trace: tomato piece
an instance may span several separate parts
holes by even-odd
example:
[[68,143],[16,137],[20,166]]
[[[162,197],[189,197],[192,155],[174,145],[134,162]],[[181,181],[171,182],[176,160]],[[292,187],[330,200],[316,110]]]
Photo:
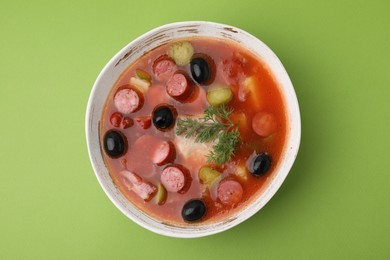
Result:
[[113,125],[114,127],[118,127],[122,124],[121,123],[123,117],[121,113],[120,112],[117,112],[113,113],[110,117],[110,121],[111,125]]
[[126,118],[123,118],[122,123],[122,125],[121,123],[123,129],[129,128],[129,127],[133,126],[134,123],[132,119],[128,117],[124,117]]
[[144,129],[148,129],[151,125],[151,117],[149,116],[139,116],[141,117],[136,117],[135,120],[140,127]]

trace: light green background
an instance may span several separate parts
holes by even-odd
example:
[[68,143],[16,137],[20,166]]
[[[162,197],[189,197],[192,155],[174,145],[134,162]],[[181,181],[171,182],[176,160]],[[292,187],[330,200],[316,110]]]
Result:
[[[390,99],[390,1],[267,1],[251,0],[229,1],[161,1],[154,0],[122,1],[0,1],[0,113],[1,117],[0,140],[0,259],[390,259]],[[187,20],[208,20],[234,25],[252,33],[271,47],[285,65],[297,92],[302,116],[302,141],[298,158],[283,186],[263,210],[245,222],[226,232],[209,237],[189,240],[164,237],[143,229],[122,215],[108,199],[95,178],[87,153],[84,125],[86,105],[94,81],[106,62],[122,47],[148,30],[166,23]]]

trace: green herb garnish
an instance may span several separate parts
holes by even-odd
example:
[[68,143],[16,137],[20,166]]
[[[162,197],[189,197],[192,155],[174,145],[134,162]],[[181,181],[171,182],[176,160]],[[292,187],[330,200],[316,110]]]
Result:
[[233,111],[233,109],[228,109],[224,104],[220,106],[209,106],[204,112],[204,117],[195,119],[191,118],[179,119],[177,123],[176,135],[180,135],[185,134],[185,138],[195,137],[195,142],[200,143],[206,143],[217,140],[217,143],[213,145],[213,149],[208,156],[208,162],[214,162],[218,164],[221,164],[229,160],[233,156],[236,147],[240,141],[240,134],[235,124],[228,118]]

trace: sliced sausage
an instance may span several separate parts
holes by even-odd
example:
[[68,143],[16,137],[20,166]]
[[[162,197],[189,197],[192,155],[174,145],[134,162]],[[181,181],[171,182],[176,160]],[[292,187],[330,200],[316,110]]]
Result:
[[128,188],[135,192],[136,194],[146,201],[148,201],[156,194],[157,190],[156,186],[148,182],[143,180],[141,177],[136,174],[132,172],[128,171],[125,170],[120,173],[125,177],[125,183],[127,184]]
[[171,97],[175,99],[182,100],[186,99],[191,93],[191,86],[188,81],[186,76],[183,73],[179,72],[173,75],[168,81],[166,86],[167,92]]
[[242,198],[243,193],[243,189],[240,183],[234,180],[228,179],[229,180],[225,180],[221,181],[218,187],[217,191],[217,195],[219,199],[224,205],[233,206],[240,202]]
[[114,104],[118,111],[124,114],[128,114],[134,112],[140,108],[142,103],[142,100],[139,95],[135,90],[127,88],[125,88],[120,90],[115,94],[114,99]]
[[166,91],[166,89],[165,85],[159,84],[154,84],[152,88],[151,86],[148,91],[145,95],[145,100],[148,100],[148,105],[152,108],[153,108],[160,104],[167,103],[169,102],[170,98]]
[[154,163],[160,166],[165,164],[169,162],[172,162],[175,156],[175,149],[173,143],[166,141],[160,141],[162,142],[158,143],[152,156],[152,159]]
[[277,125],[275,117],[271,113],[265,112],[257,112],[252,119],[252,127],[255,133],[259,135],[259,136],[266,137],[272,134],[276,131],[277,127]]
[[161,175],[161,182],[167,190],[167,191],[174,192],[183,193],[187,191],[191,183],[191,179],[188,170],[180,166],[176,165],[166,167],[162,172]]
[[126,156],[126,158],[128,161],[127,165],[127,169],[131,171],[136,173],[143,178],[149,178],[160,173],[160,170],[153,164],[152,159],[152,155],[155,150],[154,148],[156,143],[160,142],[159,136],[143,134],[135,140]]
[[191,92],[192,92],[190,96],[185,100],[186,110],[188,114],[201,115],[203,114],[205,109],[209,106],[206,96],[206,92],[204,88],[193,85],[192,88]]
[[153,65],[153,72],[157,80],[164,82],[168,81],[176,70],[176,65],[174,61],[166,55],[163,55],[156,60]]

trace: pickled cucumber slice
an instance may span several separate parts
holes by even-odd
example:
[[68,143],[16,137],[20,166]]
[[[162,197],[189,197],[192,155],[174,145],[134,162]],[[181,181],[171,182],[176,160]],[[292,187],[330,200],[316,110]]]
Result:
[[145,80],[150,82],[152,79],[152,78],[149,73],[148,73],[145,71],[141,69],[136,69],[135,74],[136,72],[136,76],[140,79]]
[[202,167],[199,171],[198,176],[202,184],[203,184],[209,187],[220,177],[221,173],[217,171],[212,168],[208,167]]
[[180,66],[184,66],[190,63],[191,57],[192,57],[194,53],[194,49],[190,42],[178,42],[172,45],[171,45],[168,51],[168,55],[174,60],[176,64]]
[[229,87],[221,85],[217,85],[212,87],[207,91],[207,99],[210,105],[219,106],[223,104],[226,104],[232,100],[233,96],[232,90]]
[[155,197],[155,203],[159,205],[163,205],[165,203],[167,196],[167,191],[165,187],[160,183],[159,183],[157,187],[157,193]]

